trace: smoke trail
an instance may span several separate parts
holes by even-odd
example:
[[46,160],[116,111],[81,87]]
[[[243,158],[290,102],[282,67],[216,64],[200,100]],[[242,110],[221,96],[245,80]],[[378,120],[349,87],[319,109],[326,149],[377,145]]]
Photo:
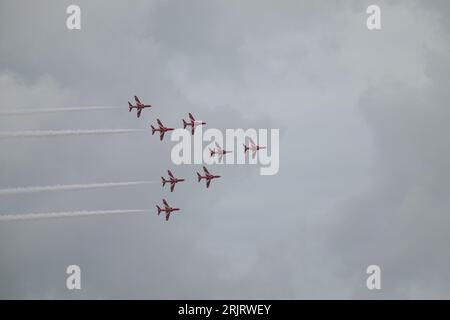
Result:
[[[82,107],[60,108],[54,108],[32,109],[23,109],[0,111],[0,116],[12,116],[27,115],[43,113],[51,113],[68,112],[85,111],[106,110],[121,109],[122,107],[114,106],[93,106],[89,107]],[[123,108],[124,110],[127,108],[123,107]]]
[[148,131],[144,129],[96,129],[94,130],[62,130],[56,131],[52,130],[42,131],[32,131],[0,132],[0,139],[17,138],[40,137],[70,136],[75,135],[87,135],[110,134],[117,134],[139,132]]
[[0,221],[28,220],[42,219],[51,218],[76,217],[84,216],[97,215],[122,214],[130,214],[134,213],[137,214],[146,213],[150,213],[153,211],[149,209],[146,210],[142,209],[135,210],[109,210],[87,211],[60,212],[50,213],[30,213],[26,214],[4,215],[0,215]]
[[86,184],[63,185],[45,186],[23,187],[14,188],[0,189],[0,196],[11,195],[32,193],[52,191],[65,191],[78,190],[100,188],[116,187],[127,186],[132,186],[150,184],[157,182],[155,181],[135,181],[131,182],[118,182],[108,183]]

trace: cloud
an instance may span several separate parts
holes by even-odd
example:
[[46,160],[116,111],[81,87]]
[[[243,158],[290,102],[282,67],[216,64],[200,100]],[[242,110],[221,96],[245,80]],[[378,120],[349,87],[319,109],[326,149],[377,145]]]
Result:
[[[331,244],[341,253],[348,273],[355,265],[380,264],[385,275],[385,298],[446,298],[450,289],[447,285],[450,258],[445,248],[450,232],[448,225],[448,212],[450,204],[444,191],[449,188],[448,164],[450,159],[448,140],[444,138],[449,134],[445,119],[449,118],[449,111],[446,106],[449,96],[442,78],[450,66],[445,54],[433,53],[426,68],[430,84],[420,89],[398,82],[383,84],[369,89],[360,99],[359,106],[373,132],[376,148],[375,161],[373,169],[378,178],[374,181],[373,186],[358,196],[347,200],[334,211],[344,217],[340,223],[332,228]],[[355,292],[356,296],[370,297],[365,289],[361,288]],[[349,234],[343,231],[346,226],[352,226],[353,233]]]
[[[223,177],[208,191],[194,180],[197,166],[171,166],[169,141],[162,143],[145,132],[131,136],[88,136],[1,142],[0,179],[3,187],[33,185],[80,184],[107,181],[153,180],[171,168],[177,176],[188,178],[171,194],[157,186],[67,192],[56,197],[52,194],[7,197],[0,205],[1,212],[58,212],[123,208],[152,208],[164,197],[183,211],[167,224],[155,215],[76,218],[65,221],[22,221],[0,225],[0,298],[337,298],[448,297],[448,258],[444,251],[448,233],[444,190],[448,189],[446,109],[449,60],[444,56],[448,45],[448,25],[441,17],[445,4],[381,2],[384,29],[377,33],[365,30],[365,3],[358,1],[333,2],[285,1],[275,4],[270,1],[195,1],[181,4],[170,1],[138,1],[131,7],[125,3],[79,1],[82,12],[82,31],[68,31],[65,27],[65,9],[71,2],[42,2],[36,4],[8,1],[1,3],[0,24],[0,40],[0,105],[2,109],[124,105],[124,109],[83,113],[32,115],[0,120],[1,131],[48,130],[78,130],[124,128],[146,129],[159,117],[168,125],[180,126],[188,111],[216,128],[281,128],[279,175],[261,178],[255,166],[215,166],[211,169]],[[383,273],[382,292],[368,292],[365,287],[365,268],[371,263],[379,263]],[[65,268],[71,264],[79,264],[83,275],[81,292],[69,292],[65,287]],[[155,106],[137,119],[128,113],[125,102],[135,94]]]

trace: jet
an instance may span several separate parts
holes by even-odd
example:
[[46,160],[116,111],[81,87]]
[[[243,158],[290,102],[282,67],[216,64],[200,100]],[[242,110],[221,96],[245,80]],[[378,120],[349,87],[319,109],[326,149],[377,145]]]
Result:
[[222,162],[223,156],[227,153],[231,153],[232,151],[223,150],[216,141],[215,143],[216,147],[216,149],[209,149],[210,151],[210,155],[211,157],[216,154],[219,155],[219,162]]
[[167,131],[171,131],[175,129],[173,128],[169,128],[164,126],[160,120],[161,119],[157,119],[157,122],[159,126],[159,128],[157,129],[152,125],[151,124],[152,134],[153,136],[155,132],[159,131],[160,133],[160,141],[162,141],[164,137],[164,135]]
[[206,122],[195,120],[195,119],[191,113],[189,113],[189,120],[188,122],[183,119],[182,118],[183,123],[183,127],[185,130],[187,126],[192,126],[191,132],[193,136],[195,131],[196,126],[201,125],[205,125],[206,123]]
[[209,188],[210,184],[212,179],[216,178],[220,178],[222,176],[217,175],[213,175],[207,170],[205,166],[203,166],[203,169],[205,174],[206,175],[202,176],[197,172],[198,180],[199,183],[202,179],[205,179],[206,181],[206,187]]
[[174,188],[176,183],[185,181],[185,179],[175,178],[170,170],[168,170],[169,179],[167,180],[163,177],[161,177],[162,181],[162,186],[164,187],[166,183],[170,183],[171,187],[170,186],[170,191],[173,192]]
[[262,149],[266,149],[266,146],[260,146],[254,143],[254,141],[249,137],[250,142],[250,146],[248,146],[244,144],[244,154],[247,150],[251,150],[252,152],[252,158],[254,159],[256,155],[257,151],[261,150]]
[[149,104],[144,104],[140,102],[139,98],[136,96],[134,96],[136,104],[134,107],[128,100],[129,112],[131,112],[133,108],[137,109],[137,118],[139,118],[143,109],[146,108],[150,108],[153,106]]
[[165,212],[166,215],[165,220],[168,221],[170,217],[170,215],[173,211],[177,211],[181,210],[178,208],[174,208],[170,207],[170,206],[164,198],[163,200],[164,208],[160,208],[157,204],[156,206],[158,211],[158,216],[159,216],[161,212]]

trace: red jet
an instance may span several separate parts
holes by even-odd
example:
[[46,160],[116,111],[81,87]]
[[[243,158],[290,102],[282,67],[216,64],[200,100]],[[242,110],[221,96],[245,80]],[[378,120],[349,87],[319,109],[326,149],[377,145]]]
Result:
[[244,154],[247,150],[251,150],[252,152],[252,158],[254,159],[256,155],[257,151],[261,150],[262,149],[266,149],[266,146],[260,146],[254,143],[254,141],[249,137],[250,142],[250,146],[248,146],[244,144]]
[[217,175],[213,175],[207,170],[205,166],[203,166],[203,171],[204,169],[205,176],[201,176],[197,171],[198,181],[199,182],[203,179],[207,180],[206,181],[206,187],[209,188],[210,184],[212,179],[216,178],[220,178],[222,176]]
[[143,109],[146,108],[151,108],[152,106],[148,104],[147,105],[140,102],[139,98],[136,96],[134,96],[136,104],[134,107],[128,100],[129,110],[129,112],[131,112],[133,108],[137,109],[137,118],[139,118]]
[[169,179],[167,180],[163,177],[161,177],[162,181],[162,186],[164,187],[166,183],[170,183],[171,187],[170,186],[170,191],[173,192],[174,188],[176,183],[185,181],[185,179],[175,178],[170,170],[168,170]]
[[181,209],[177,208],[171,208],[165,199],[163,199],[164,209],[160,208],[157,204],[156,206],[158,211],[158,217],[162,211],[166,213],[166,217],[165,220],[168,221],[170,217],[170,214],[174,211],[178,211]]
[[205,125],[206,123],[206,122],[195,120],[195,119],[191,113],[189,113],[189,122],[188,122],[183,119],[182,118],[183,123],[183,127],[185,130],[187,126],[192,126],[191,132],[193,136],[195,131],[196,126],[201,125]]
[[164,135],[167,131],[171,131],[175,129],[173,128],[169,128],[164,126],[160,120],[161,119],[157,119],[157,123],[158,123],[159,127],[158,129],[154,128],[153,124],[152,126],[151,124],[152,134],[153,136],[155,132],[159,131],[160,133],[160,141],[162,141],[164,137]]
[[222,162],[223,156],[227,153],[231,153],[232,151],[223,150],[216,141],[215,144],[217,149],[209,149],[210,151],[210,155],[211,157],[216,154],[219,155],[219,162]]

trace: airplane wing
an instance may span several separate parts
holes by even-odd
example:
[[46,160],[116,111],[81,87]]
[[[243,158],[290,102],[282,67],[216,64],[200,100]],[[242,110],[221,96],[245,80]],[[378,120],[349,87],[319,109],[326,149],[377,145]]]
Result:
[[134,96],[136,102],[139,104],[141,103],[138,97],[136,96]]
[[170,207],[166,200],[164,199],[163,198],[163,203],[167,209],[167,207]]
[[255,146],[256,145],[252,138],[250,136],[249,139],[252,146]]
[[166,213],[166,221],[168,221],[170,217],[170,212]]
[[169,169],[168,171],[168,175],[173,178],[174,178],[174,177],[171,171]]
[[220,146],[217,142],[216,140],[215,144],[217,148],[219,153],[222,152],[222,148]]
[[173,192],[175,185],[175,183],[171,183],[170,191]]
[[223,156],[222,152],[220,155],[219,153],[219,162],[222,162]]
[[192,125],[192,127],[191,132],[193,136],[195,132],[195,125]]
[[207,188],[209,188],[211,180],[207,180],[206,184]]
[[138,119],[139,118],[141,114],[142,110],[143,109],[138,109],[137,114]]
[[189,118],[193,121],[195,121],[195,120],[192,114],[190,112],[189,114]]
[[252,157],[254,160],[257,152],[257,151],[255,148],[252,153]]
[[165,131],[160,131],[160,141],[162,141],[164,137]]
[[208,175],[210,175],[210,174],[206,167],[204,165],[203,168],[204,172]]
[[159,120],[161,119],[157,119],[157,122],[160,127],[164,127],[161,121]]

